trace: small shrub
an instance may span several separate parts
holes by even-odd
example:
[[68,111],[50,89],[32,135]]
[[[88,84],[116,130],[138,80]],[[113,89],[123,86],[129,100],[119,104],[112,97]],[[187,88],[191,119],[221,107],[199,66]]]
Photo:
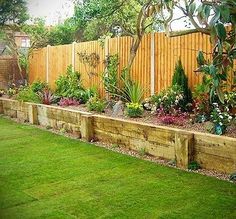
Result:
[[171,114],[173,110],[179,110],[184,111],[184,106],[183,108],[184,101],[183,103],[184,97],[184,95],[182,90],[180,86],[176,85],[173,86],[168,88],[169,89],[164,90],[157,95],[153,95],[151,98],[155,105],[156,105],[158,111],[159,109],[163,110],[164,114]]
[[232,91],[232,92],[225,93],[224,97],[225,105],[226,106],[228,107],[230,111],[234,111],[232,110],[236,108],[236,91]]
[[160,118],[160,119],[163,124],[174,124],[175,122],[175,117],[171,115],[166,115]]
[[214,133],[218,135],[220,135],[224,134],[228,125],[229,125],[233,118],[229,113],[229,109],[227,108],[226,108],[227,110],[226,111],[222,111],[219,106],[218,103],[213,103],[213,109],[210,115],[211,120],[214,124]]
[[96,96],[92,97],[88,100],[88,101],[86,105],[89,111],[104,112],[104,111],[106,107],[106,101],[100,99]]
[[151,98],[146,98],[142,103],[144,110],[151,111],[153,110],[154,106],[153,102],[152,102]]
[[196,85],[193,94],[193,99],[194,97],[193,104],[193,110],[195,117],[195,122],[204,122],[210,119],[209,118],[209,117],[211,109],[210,97],[209,93],[210,89],[210,80],[205,77],[203,77],[203,80],[201,84]]
[[142,116],[144,109],[143,111],[143,106],[141,104],[137,103],[127,103],[126,106],[126,112],[128,116],[133,118]]
[[43,92],[44,89],[47,88],[48,88],[48,84],[46,82],[42,82],[38,80],[38,81],[33,82],[30,87],[31,87],[31,89],[34,93]]
[[184,125],[184,124],[189,117],[189,114],[185,112],[186,113],[182,113],[181,111],[177,111],[171,114],[159,114],[159,118],[162,123],[165,124],[169,125],[172,124],[181,126]]
[[19,93],[17,95],[16,99],[20,101],[27,102],[40,103],[41,101],[40,102],[40,97],[34,92],[33,91],[31,88],[32,87],[25,87],[21,89],[20,89]]
[[188,79],[186,75],[183,67],[180,58],[176,64],[174,73],[172,81],[172,86],[177,85],[181,87],[182,89],[184,98],[183,99],[183,106],[182,106],[185,111],[188,111],[188,104],[191,103],[192,103],[192,93],[189,87],[188,86]]
[[92,87],[92,88],[87,89],[81,93],[80,103],[87,103],[87,102],[91,97],[98,96],[98,92],[96,87]]
[[66,75],[61,75],[55,83],[56,83],[56,95],[62,97],[73,98],[79,100],[81,99],[84,93],[84,89],[82,86],[81,80],[81,76],[79,72],[75,71],[72,70],[72,66],[70,64],[67,69]]
[[198,162],[194,161],[193,161],[189,163],[188,168],[190,170],[197,170],[201,168]]
[[118,93],[119,93],[118,82],[118,67],[119,63],[118,56],[116,53],[115,55],[111,55],[107,56],[105,62],[106,66],[106,70],[103,75],[103,81],[106,92],[108,92],[111,97],[111,98],[115,98]]
[[124,85],[125,84],[123,91],[122,89],[123,96],[127,102],[136,103],[141,103],[143,97],[144,91],[140,84],[127,80],[129,81],[124,81]]
[[9,88],[6,93],[7,93],[8,96],[11,97],[15,96],[18,92],[18,89],[16,88]]
[[39,92],[39,96],[41,100],[42,105],[43,104],[50,105],[54,102],[55,98],[53,94],[50,90],[46,88],[47,89],[42,90],[44,91]]
[[72,98],[61,98],[58,104],[63,107],[64,106],[77,106],[81,103],[80,102]]

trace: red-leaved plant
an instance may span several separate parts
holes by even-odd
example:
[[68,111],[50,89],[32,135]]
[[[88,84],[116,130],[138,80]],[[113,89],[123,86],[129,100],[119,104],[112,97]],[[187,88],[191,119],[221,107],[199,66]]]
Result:
[[167,125],[172,124],[181,126],[184,125],[184,124],[189,117],[189,114],[185,112],[184,113],[180,110],[182,109],[177,110],[173,109],[171,112],[171,113],[166,114],[163,108],[159,108],[157,111],[158,120],[162,123]]
[[58,104],[61,106],[76,106],[80,104],[80,102],[75,99],[71,98],[61,98]]
[[52,92],[47,88],[46,88],[41,92],[39,94],[39,98],[40,96],[41,102],[42,104],[51,105],[53,102],[55,98]]

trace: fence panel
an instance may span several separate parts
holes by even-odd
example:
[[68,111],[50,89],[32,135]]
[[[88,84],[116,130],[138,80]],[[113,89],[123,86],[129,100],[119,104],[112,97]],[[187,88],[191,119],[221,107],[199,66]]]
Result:
[[72,64],[72,44],[68,45],[52,46],[48,47],[48,55],[49,53],[48,62],[48,81],[49,85],[53,88],[55,88],[55,82],[58,78],[60,75],[65,74],[68,66]]
[[104,71],[105,65],[104,63],[105,59],[105,52],[104,48],[100,45],[98,41],[92,41],[90,42],[76,43],[75,48],[75,70],[81,73],[81,75],[84,86],[88,88],[93,86],[97,87],[101,95],[104,95],[104,90],[102,80],[102,75]]
[[46,77],[47,59],[47,48],[41,48],[43,49],[38,49],[33,51],[30,57],[29,64],[29,82],[31,83],[34,81],[38,80],[42,81],[46,81]]
[[[189,80],[189,86],[193,89],[195,85],[201,81],[202,75],[193,71],[197,69],[197,63],[196,59],[198,51],[202,50],[209,60],[211,57],[211,52],[212,48],[209,40],[209,36],[200,33],[196,33],[183,36],[169,38],[165,36],[165,33],[157,33],[153,34],[146,34],[143,38],[134,61],[131,71],[131,77],[140,83],[145,89],[145,97],[151,95],[151,89],[157,93],[171,85],[172,78],[176,62],[180,58],[183,64],[184,68]],[[84,86],[87,88],[94,86],[98,88],[101,95],[105,96],[104,87],[102,81],[102,76],[105,70],[105,66],[104,62],[107,54],[113,55],[118,53],[119,59],[119,78],[122,70],[128,63],[132,41],[132,37],[116,37],[108,40],[103,47],[98,41],[74,43],[74,50],[72,45],[50,46],[46,48],[35,50],[32,55],[30,61],[30,80],[31,84],[35,79],[46,80],[48,72],[48,82],[55,89],[55,81],[59,75],[65,72],[68,65],[73,63],[75,70],[80,72]],[[231,74],[229,77],[229,83],[233,84],[233,78]]]

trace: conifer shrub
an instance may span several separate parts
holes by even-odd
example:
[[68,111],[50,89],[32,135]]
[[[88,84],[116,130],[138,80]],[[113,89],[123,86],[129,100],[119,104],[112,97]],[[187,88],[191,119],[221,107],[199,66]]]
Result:
[[192,93],[189,87],[188,86],[188,79],[185,73],[181,60],[179,59],[176,64],[174,74],[172,80],[172,86],[177,85],[181,87],[184,95],[183,104],[185,107],[186,105],[185,110],[188,110],[188,106],[191,102],[192,104]]

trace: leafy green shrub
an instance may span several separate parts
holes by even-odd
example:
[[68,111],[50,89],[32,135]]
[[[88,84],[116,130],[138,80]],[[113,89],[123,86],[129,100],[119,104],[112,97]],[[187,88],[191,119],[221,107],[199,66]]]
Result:
[[103,75],[103,81],[106,92],[108,92],[112,98],[117,97],[115,96],[119,93],[118,82],[118,66],[119,62],[118,60],[118,56],[116,53],[115,55],[111,55],[106,58],[106,70]]
[[67,69],[66,75],[61,75],[55,83],[56,83],[56,95],[60,96],[61,97],[76,98],[74,99],[80,100],[82,97],[84,93],[84,89],[82,86],[81,79],[81,75],[77,71],[73,71],[71,64]]
[[31,87],[25,87],[21,89],[20,89],[19,93],[17,95],[16,99],[20,101],[27,102],[40,103],[41,101],[39,96],[33,91]]
[[224,96],[225,106],[226,106],[231,110],[236,107],[236,91],[232,91],[232,92],[225,93]]
[[187,107],[189,103],[192,103],[192,93],[188,86],[188,79],[183,68],[180,58],[176,64],[174,73],[172,81],[172,85],[177,85],[181,87],[183,92],[184,97],[183,100],[183,108],[186,110],[188,110]]
[[195,161],[193,161],[189,163],[188,168],[190,170],[197,170],[201,168],[199,163]]
[[106,101],[100,99],[96,96],[92,97],[91,97],[86,104],[87,107],[89,111],[104,112],[104,111],[106,107]]
[[98,96],[98,91],[96,87],[92,87],[88,89],[87,89],[82,92],[81,93],[80,103],[86,103],[91,97]]
[[17,94],[18,90],[17,88],[9,88],[6,93],[8,93],[6,94],[10,97],[12,97]]
[[114,56],[112,61],[110,64],[110,70],[108,67],[108,74],[104,76],[104,83],[106,91],[108,91],[112,97],[112,98],[117,97],[126,102],[141,103],[141,102],[143,98],[144,90],[141,86],[140,84],[131,80],[130,75],[127,69],[126,68],[122,70],[121,80],[119,81],[118,82],[117,74],[118,68],[117,70],[118,57]]
[[30,87],[31,87],[31,90],[35,93],[41,92],[46,88],[48,88],[48,84],[46,82],[42,82],[38,80],[38,81],[33,82]]
[[212,121],[214,124],[214,130],[213,130],[215,134],[220,135],[224,134],[228,125],[229,125],[233,118],[229,113],[228,111],[229,109],[225,110],[227,111],[222,111],[219,106],[218,103],[213,103],[213,109],[210,116]]
[[133,118],[138,117],[140,117],[143,113],[144,109],[143,111],[143,108],[142,104],[136,103],[127,103],[126,106],[126,112],[128,116]]
[[173,110],[180,110],[178,109],[184,110],[184,95],[181,87],[177,85],[173,85],[175,86],[170,87],[165,90],[161,91],[159,94],[151,96],[152,101],[155,103],[157,110],[161,110],[160,109],[165,113],[163,114],[168,114],[172,113]]
[[128,69],[124,69],[122,73],[122,74],[121,78],[123,83],[123,87],[121,90],[121,92],[122,98],[128,102],[135,103],[141,103],[143,97],[144,91],[140,84],[131,80],[129,73],[127,70]]
[[204,76],[201,84],[196,85],[193,94],[193,110],[195,117],[195,121],[198,122],[204,122],[207,120],[209,120],[209,117],[211,109],[210,97],[209,93],[210,89],[210,80],[205,76]]
[[126,82],[125,85],[124,93],[126,94],[127,98],[128,101],[132,103],[141,103],[143,97],[144,91],[141,86],[137,83],[136,82],[130,83],[131,82]]

